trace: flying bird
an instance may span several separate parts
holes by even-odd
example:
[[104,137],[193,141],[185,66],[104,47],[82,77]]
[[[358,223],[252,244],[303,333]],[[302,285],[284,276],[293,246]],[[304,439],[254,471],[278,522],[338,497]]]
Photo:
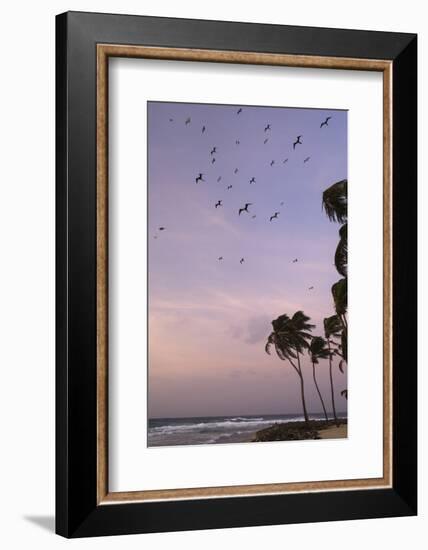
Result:
[[213,165],[216,161],[215,157],[213,157],[211,162]]
[[283,160],[283,164],[287,163],[288,162],[288,158],[287,158]]
[[218,258],[219,261],[223,260],[223,257],[221,256],[219,257]]
[[210,153],[212,155],[216,153],[217,152],[216,147],[217,146],[214,146]]
[[239,173],[238,172],[238,168],[235,168],[234,173],[235,174]]
[[220,182],[222,178],[222,176],[220,176],[217,178],[217,182]]
[[252,219],[255,219],[256,217],[255,213],[252,217]]
[[190,124],[191,120],[191,119],[192,118],[188,117],[185,122],[185,126],[186,125]]
[[202,173],[198,173],[200,174],[196,177],[195,182],[198,183],[200,181],[206,181],[203,179],[203,175]]
[[206,128],[204,125],[202,128],[202,134],[205,132]]
[[247,213],[249,212],[248,209],[249,206],[253,204],[251,203],[246,203],[244,207],[239,209],[238,213],[240,216],[242,212],[247,212]]
[[228,190],[232,188],[234,186],[230,185],[227,187]]
[[274,219],[278,218],[278,214],[279,216],[280,212],[275,212],[274,215],[273,214],[270,218],[270,222]]
[[265,138],[264,142],[262,143],[266,144],[269,140],[269,138]]
[[298,261],[298,259],[296,258],[291,262],[293,263],[297,263]]
[[302,144],[301,140],[299,140],[303,137],[300,135],[298,136],[297,136],[296,140],[293,144],[293,150],[294,150],[297,144]]
[[266,124],[268,125],[264,128],[264,132],[268,131],[268,130],[270,131],[271,129],[270,124]]
[[239,108],[237,112],[237,116],[238,115],[242,112],[242,108]]
[[275,162],[273,159],[270,163],[270,166],[273,166]]
[[331,118],[331,116],[329,116],[321,123],[320,128],[322,128],[324,126],[328,126],[328,123]]
[[153,238],[156,239],[158,238],[156,234]]
[[222,206],[222,200],[217,200],[219,201],[215,204],[215,208],[219,208],[217,207]]
[[240,263],[241,264],[243,264],[245,260],[243,259],[245,258],[241,258]]
[[282,207],[284,205],[284,201],[281,201],[280,204]]
[[238,140],[236,140],[235,143],[236,145],[240,145],[240,141]]
[[256,181],[255,177],[253,177],[251,178],[249,183],[252,184],[252,183],[256,183]]
[[310,288],[309,286],[309,290],[313,290],[314,288],[312,285]]
[[304,163],[308,162],[310,159],[310,157],[306,157],[304,160]]
[[169,122],[173,122],[174,119],[173,118],[169,118]]
[[165,229],[165,227],[159,227],[159,231],[164,231]]

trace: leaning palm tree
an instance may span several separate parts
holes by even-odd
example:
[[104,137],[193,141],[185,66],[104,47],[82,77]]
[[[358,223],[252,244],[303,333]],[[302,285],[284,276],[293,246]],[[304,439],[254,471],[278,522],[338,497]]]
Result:
[[327,318],[324,318],[323,322],[324,326],[324,333],[328,348],[329,354],[329,372],[331,395],[332,406],[333,414],[336,425],[338,425],[338,422],[335,405],[334,389],[332,369],[332,362],[333,356],[336,352],[336,350],[332,349],[332,345],[337,345],[332,339],[341,337],[342,325],[340,320],[336,314],[332,316]]
[[327,423],[329,421],[324,401],[317,382],[315,365],[318,364],[320,359],[325,359],[330,357],[330,353],[325,340],[321,337],[314,337],[311,341],[308,350],[309,355],[312,363],[313,377],[314,383],[318,393],[322,406],[324,413],[325,418]]
[[332,286],[332,292],[336,313],[342,325],[343,329],[341,335],[341,352],[343,358],[347,363],[347,320],[346,316],[347,312],[347,278],[342,278]]
[[310,318],[301,311],[297,311],[291,318],[286,314],[281,315],[276,319],[272,321],[273,330],[269,336],[265,348],[266,351],[269,355],[272,345],[281,360],[287,360],[291,365],[299,377],[304,418],[306,423],[310,422],[306,406],[304,390],[304,381],[301,367],[300,356],[304,350],[308,348],[308,343],[312,337],[310,333],[315,326],[309,323]]

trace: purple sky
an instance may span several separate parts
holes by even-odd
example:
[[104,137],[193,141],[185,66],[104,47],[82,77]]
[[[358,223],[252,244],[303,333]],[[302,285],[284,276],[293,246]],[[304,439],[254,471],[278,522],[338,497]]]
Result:
[[[274,317],[302,309],[317,326],[313,333],[322,335],[322,318],[334,314],[330,288],[340,277],[333,264],[339,225],[329,221],[321,207],[321,192],[333,183],[347,177],[347,111],[242,106],[242,114],[236,115],[239,106],[148,102],[149,252],[149,417],[163,417],[292,413],[301,412],[298,377],[289,364],[265,353],[264,347]],[[310,363],[306,358],[303,363],[308,410],[320,413],[321,408],[313,383]],[[339,411],[346,411],[346,401],[339,392],[346,387],[346,375],[340,373],[335,364],[336,406]],[[320,385],[329,411],[328,361],[322,361],[317,368]],[[238,216],[238,211],[246,202],[253,203],[249,211]],[[302,145],[291,147],[297,135],[302,135]],[[194,179],[202,171],[205,182],[196,184]],[[328,127],[319,128],[326,116],[331,116]],[[280,211],[278,219],[268,221],[275,211]],[[215,209],[217,200],[222,200],[223,206]],[[215,145],[218,153],[209,155]],[[271,131],[263,131],[268,123]],[[248,183],[253,176],[256,184]]]

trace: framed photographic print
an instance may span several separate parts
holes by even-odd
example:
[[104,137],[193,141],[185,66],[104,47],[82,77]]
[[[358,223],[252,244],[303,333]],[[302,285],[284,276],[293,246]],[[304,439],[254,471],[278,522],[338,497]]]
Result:
[[57,18],[57,533],[73,537],[414,515],[417,509],[416,472],[416,35],[406,34],[69,12]]

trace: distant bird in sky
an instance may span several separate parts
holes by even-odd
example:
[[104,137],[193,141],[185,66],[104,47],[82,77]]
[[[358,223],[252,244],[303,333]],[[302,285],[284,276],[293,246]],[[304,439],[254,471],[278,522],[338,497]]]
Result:
[[284,205],[284,201],[281,201],[280,204],[282,207]]
[[237,169],[239,168],[235,168],[234,173],[235,174],[237,174],[239,170]]
[[223,257],[221,256],[219,257],[218,258],[219,261],[223,260]]
[[174,119],[173,118],[169,118],[169,122],[173,122]]
[[216,161],[215,157],[213,157],[211,162],[213,165]]
[[304,160],[304,163],[308,162],[310,159],[310,157],[306,157]]
[[265,138],[264,142],[262,143],[266,144],[269,140],[269,138]]
[[228,190],[232,188],[234,186],[230,185],[227,187]]
[[293,144],[293,150],[294,150],[297,144],[302,144],[301,138],[303,137],[300,135],[298,136],[297,136],[296,140]]
[[288,162],[288,158],[287,158],[283,160],[283,164],[287,163]]
[[153,238],[156,239],[158,238],[156,234]]
[[273,159],[270,163],[270,166],[273,166],[275,162]]
[[249,212],[248,209],[249,206],[253,204],[251,203],[246,203],[244,207],[239,209],[238,213],[240,216],[242,212],[247,212],[247,213]]
[[274,219],[278,218],[278,214],[279,216],[280,212],[275,212],[274,215],[273,214],[270,218],[270,222]]
[[206,181],[203,179],[203,175],[205,174],[202,173],[198,173],[200,174],[196,177],[195,182],[198,183],[200,181]]
[[204,133],[206,129],[206,128],[204,125],[202,128],[202,133]]
[[212,155],[216,153],[217,152],[216,147],[217,146],[214,146],[210,153]]
[[191,119],[192,118],[188,117],[185,122],[185,126],[186,125],[190,124],[191,120]]
[[270,131],[271,129],[270,124],[266,124],[268,125],[264,128],[264,132],[268,131],[268,130]]
[[255,177],[253,177],[251,178],[249,183],[252,184],[252,183],[256,183],[256,181]]
[[241,264],[243,264],[245,260],[243,259],[245,258],[241,258],[240,263]]
[[219,208],[217,207],[222,206],[222,200],[217,200],[219,201],[215,204],[215,208]]
[[310,288],[309,286],[309,290],[313,290],[314,288],[312,285]]
[[239,108],[237,112],[237,116],[238,115],[242,112],[242,108]]
[[164,231],[165,229],[165,227],[159,227],[159,231]]
[[255,213],[252,217],[252,219],[255,219],[256,217]]
[[217,182],[220,182],[222,178],[222,176],[220,176],[217,178]]
[[333,117],[329,116],[321,123],[320,128],[322,128],[324,126],[328,126],[328,124],[329,120]]
[[298,259],[296,258],[291,262],[293,263],[297,263],[298,261]]
[[236,140],[235,143],[236,145],[240,145],[240,141],[238,140]]

